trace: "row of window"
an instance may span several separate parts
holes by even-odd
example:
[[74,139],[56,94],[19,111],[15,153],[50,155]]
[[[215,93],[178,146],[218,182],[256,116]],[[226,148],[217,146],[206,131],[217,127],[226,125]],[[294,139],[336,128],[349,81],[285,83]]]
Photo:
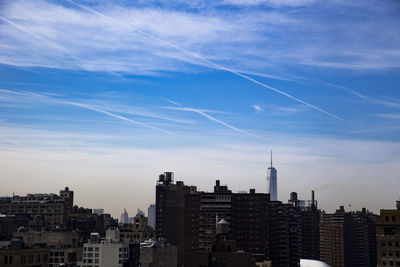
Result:
[[386,222],[389,222],[390,221],[390,217],[391,217],[391,221],[394,222],[396,221],[396,216],[386,216],[385,219]]
[[[382,246],[392,246],[393,244],[393,242],[391,241],[385,242],[387,241],[382,241]],[[399,247],[399,241],[396,241],[394,242],[396,247]]]
[[[383,260],[383,266],[394,266],[394,262],[395,261],[390,260],[390,261]],[[396,265],[395,266],[400,266],[400,261],[396,261]]]
[[[34,263],[35,257],[35,255],[21,255],[21,263],[23,264],[30,263]],[[4,265],[13,264],[14,262],[14,256],[5,256],[3,262]],[[38,254],[37,256],[36,254],[36,263],[41,263],[42,259],[44,261],[42,262],[47,262],[47,256],[46,254],[42,255]]]
[[63,257],[64,255],[64,251],[59,251],[61,252],[57,251],[53,252],[51,250],[50,255],[50,256],[54,256],[58,257],[59,256]]
[[94,262],[93,259],[83,259],[83,263],[90,263],[88,264],[93,263],[97,263],[98,264],[99,263],[99,259],[94,259]]
[[[84,247],[84,251],[93,251],[93,247]],[[95,247],[95,251],[99,251],[99,247]]]
[[387,256],[385,255],[392,256],[395,254],[398,258],[400,255],[400,251],[395,251],[395,252],[394,254],[392,250],[386,251],[387,250],[382,250],[382,256]]

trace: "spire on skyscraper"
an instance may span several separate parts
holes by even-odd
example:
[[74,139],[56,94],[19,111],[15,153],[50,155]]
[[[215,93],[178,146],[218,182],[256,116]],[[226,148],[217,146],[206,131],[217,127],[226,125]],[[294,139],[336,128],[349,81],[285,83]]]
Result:
[[271,169],[272,167],[272,148],[270,152],[271,154],[270,158],[271,162]]
[[268,168],[267,175],[267,179],[268,189],[267,191],[270,195],[270,199],[274,201],[277,200],[277,170],[273,167],[272,158],[272,150],[271,148],[270,155],[270,167]]

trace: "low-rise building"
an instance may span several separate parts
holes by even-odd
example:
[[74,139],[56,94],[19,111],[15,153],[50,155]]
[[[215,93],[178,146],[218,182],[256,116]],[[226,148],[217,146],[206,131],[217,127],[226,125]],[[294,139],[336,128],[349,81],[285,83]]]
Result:
[[126,265],[129,261],[129,243],[123,242],[120,241],[120,234],[118,230],[111,229],[106,231],[106,237],[101,239],[99,233],[92,233],[89,242],[83,245],[83,256],[82,267],[122,267]]
[[45,267],[49,267],[49,256],[50,252],[49,248],[38,247],[30,248],[24,248],[22,240],[18,239],[14,239],[7,241],[2,241],[0,245],[0,267],[39,267],[37,266]]
[[73,206],[74,191],[70,191],[67,186],[64,190],[60,190],[60,195],[54,194],[28,194],[24,196],[15,195],[11,197],[0,197],[0,213],[9,215],[26,214],[40,218],[45,222],[45,226],[51,229],[63,228],[67,227],[68,215],[71,211]]

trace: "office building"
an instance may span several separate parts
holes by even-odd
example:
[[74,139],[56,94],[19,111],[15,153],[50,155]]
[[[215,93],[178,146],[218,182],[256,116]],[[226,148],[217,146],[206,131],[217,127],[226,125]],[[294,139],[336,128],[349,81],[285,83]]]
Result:
[[124,209],[122,213],[121,213],[119,225],[129,224],[130,223],[129,216],[125,208]]
[[156,214],[156,205],[154,204],[150,204],[149,208],[148,209],[148,225],[152,227],[154,230],[155,228],[155,224],[156,218],[155,220]]
[[273,167],[272,162],[272,150],[271,153],[271,158],[270,167],[268,168],[267,175],[267,183],[268,187],[267,191],[270,195],[270,200],[272,201],[276,201],[278,200],[277,183],[277,172],[276,168]]

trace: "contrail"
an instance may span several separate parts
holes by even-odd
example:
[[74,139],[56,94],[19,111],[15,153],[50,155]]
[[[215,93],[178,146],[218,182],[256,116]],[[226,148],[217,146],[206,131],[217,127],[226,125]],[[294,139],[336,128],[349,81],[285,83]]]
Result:
[[[69,51],[63,47],[59,45],[58,44],[46,39],[39,35],[5,18],[1,16],[0,15],[0,19],[7,23],[24,32],[46,43],[52,47],[57,49],[63,52],[69,56],[71,58],[77,61],[83,62],[83,60],[75,56]],[[113,71],[108,71],[108,72],[121,79],[125,81],[129,81],[121,75]]]
[[10,90],[2,89],[0,87],[0,92],[4,92],[5,93],[25,96],[29,96],[38,97],[44,99],[45,99],[50,102],[59,104],[76,106],[94,111],[107,115],[114,118],[128,122],[135,125],[139,125],[154,130],[164,133],[168,134],[172,134],[172,132],[167,131],[150,125],[145,123],[139,122],[128,118],[105,110],[94,106],[82,103],[69,101],[60,100],[44,95],[33,92],[26,91],[22,92],[15,92]]
[[208,114],[201,110],[192,108],[188,108],[179,103],[176,102],[168,99],[165,99],[169,102],[180,107],[163,107],[166,109],[178,110],[185,111],[193,112],[198,114],[210,120],[218,123],[224,126],[233,130],[252,137],[259,138],[265,140],[263,137],[256,135],[236,127],[231,125],[216,118]]
[[168,46],[176,49],[184,53],[200,60],[212,66],[217,69],[223,70],[230,73],[248,80],[256,84],[285,96],[297,102],[305,105],[326,115],[333,118],[338,120],[343,121],[343,119],[316,106],[304,101],[278,89],[270,86],[248,76],[244,74],[238,72],[234,70],[213,62],[204,57],[187,50],[176,45],[151,34],[138,29],[132,27],[110,17],[96,10],[86,6],[77,3],[71,0],[65,0],[68,2],[83,9],[95,14],[124,27],[128,26],[131,30],[142,34],[149,38],[160,42]]
[[390,101],[379,99],[364,95],[355,90],[352,89],[345,86],[335,84],[327,82],[320,80],[316,80],[328,86],[342,89],[347,91],[359,98],[363,100],[373,104],[382,105],[387,107],[396,108],[400,108],[400,102]]
[[126,121],[132,124],[139,125],[145,127],[164,133],[168,134],[172,134],[171,132],[152,126],[145,123],[139,122],[125,117],[120,115],[115,114],[105,110],[101,109],[100,108],[85,104],[76,102],[64,101],[57,101],[64,104],[76,106],[81,107],[107,115],[111,117]]

